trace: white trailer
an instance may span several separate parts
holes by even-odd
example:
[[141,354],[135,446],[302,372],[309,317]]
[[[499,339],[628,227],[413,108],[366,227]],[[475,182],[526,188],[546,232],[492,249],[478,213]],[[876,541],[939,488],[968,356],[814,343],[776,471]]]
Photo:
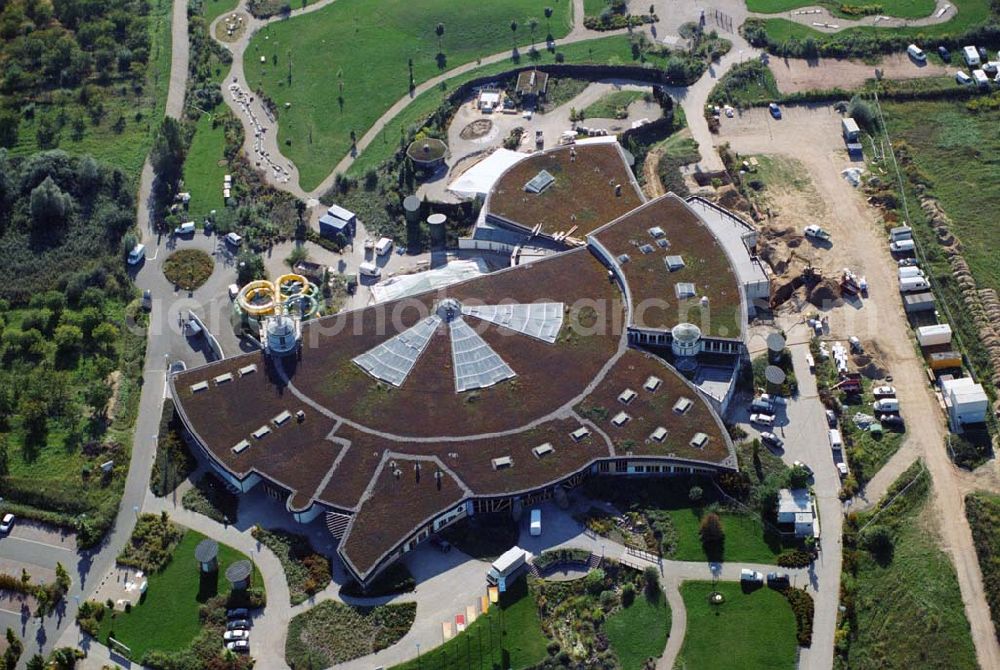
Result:
[[916,331],[917,340],[922,347],[949,344],[952,339],[952,330],[950,324],[936,324],[928,326],[918,327]]
[[527,551],[517,546],[514,546],[506,551],[498,558],[493,563],[487,573],[487,579],[490,584],[496,585],[515,575],[526,565],[529,555]]

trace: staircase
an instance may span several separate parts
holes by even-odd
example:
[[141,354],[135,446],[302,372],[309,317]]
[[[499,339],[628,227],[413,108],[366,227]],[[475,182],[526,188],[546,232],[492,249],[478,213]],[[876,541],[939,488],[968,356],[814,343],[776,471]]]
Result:
[[351,515],[334,512],[327,512],[325,518],[325,523],[328,530],[333,537],[338,540],[342,538],[351,519]]
[[603,561],[602,557],[594,553],[591,553],[588,560],[587,565],[589,570],[599,568]]

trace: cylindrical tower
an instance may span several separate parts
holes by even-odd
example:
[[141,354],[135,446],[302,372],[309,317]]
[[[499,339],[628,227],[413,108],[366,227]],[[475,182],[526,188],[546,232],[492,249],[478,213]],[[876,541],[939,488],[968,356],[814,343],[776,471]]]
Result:
[[430,232],[431,247],[435,250],[441,250],[445,248],[446,244],[446,225],[447,217],[443,214],[437,213],[428,216],[427,221]]
[[196,546],[195,557],[199,565],[200,572],[206,574],[215,573],[218,569],[218,543],[210,539],[204,539]]

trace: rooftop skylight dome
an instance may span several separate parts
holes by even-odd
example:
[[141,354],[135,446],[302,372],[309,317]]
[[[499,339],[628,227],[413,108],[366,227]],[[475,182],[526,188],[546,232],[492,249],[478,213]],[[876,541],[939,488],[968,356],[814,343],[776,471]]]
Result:
[[467,316],[487,321],[550,344],[555,342],[562,325],[564,308],[563,303],[547,303],[465,306],[453,298],[446,298],[436,304],[432,315],[361,355],[352,361],[374,377],[398,387],[402,385],[433,336],[442,324],[447,324],[451,343],[456,392],[488,387],[515,376],[515,372],[462,317]]
[[690,323],[681,323],[671,328],[673,354],[678,357],[690,357],[696,355],[700,350],[700,342],[702,334],[700,328],[694,324]]

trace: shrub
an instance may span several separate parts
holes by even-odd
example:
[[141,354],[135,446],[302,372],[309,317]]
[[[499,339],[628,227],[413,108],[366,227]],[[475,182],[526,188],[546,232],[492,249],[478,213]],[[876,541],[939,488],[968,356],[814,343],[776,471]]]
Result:
[[644,585],[647,595],[655,595],[658,593],[660,585],[660,577],[659,572],[655,566],[647,566],[643,572]]
[[885,564],[890,563],[894,552],[894,538],[890,529],[884,526],[876,524],[863,530],[859,535],[859,541],[862,547],[869,551],[874,559],[881,564]]
[[628,583],[622,587],[621,598],[622,605],[626,607],[631,606],[634,601],[636,594],[635,585]]
[[878,116],[871,104],[860,96],[856,94],[851,100],[848,106],[847,115],[854,118],[858,125],[866,131],[873,134],[879,131],[880,127]]
[[814,555],[808,552],[796,549],[791,551],[780,554],[777,558],[777,563],[780,567],[795,568],[804,568],[809,566],[814,560]]
[[597,596],[604,590],[606,576],[604,570],[598,568],[589,572],[585,579],[586,590],[592,595]]
[[804,589],[789,587],[782,590],[783,594],[789,602],[796,619],[798,645],[804,647],[809,647],[811,643],[814,612],[814,602],[812,596]]

